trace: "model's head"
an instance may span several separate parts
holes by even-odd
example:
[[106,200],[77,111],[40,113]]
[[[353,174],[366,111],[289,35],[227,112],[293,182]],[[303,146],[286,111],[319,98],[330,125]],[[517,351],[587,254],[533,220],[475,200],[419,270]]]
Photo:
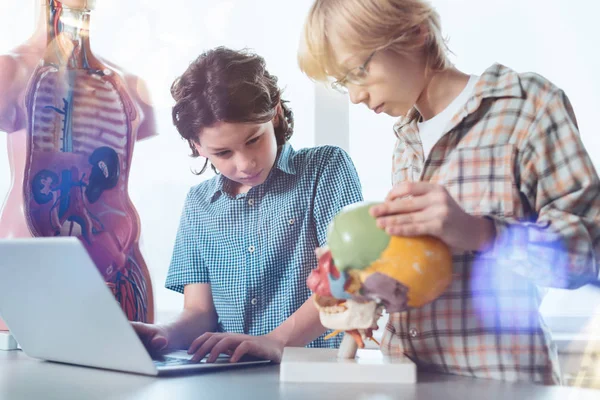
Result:
[[41,0],[41,5],[48,5],[53,2],[62,4],[62,6],[72,9],[83,10],[94,10],[96,5],[96,0],[59,0],[55,1],[51,0]]

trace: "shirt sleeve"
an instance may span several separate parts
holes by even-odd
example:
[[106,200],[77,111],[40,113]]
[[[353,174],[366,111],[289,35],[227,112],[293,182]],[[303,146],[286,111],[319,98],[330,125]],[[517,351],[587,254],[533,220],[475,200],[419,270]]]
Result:
[[568,98],[561,90],[555,90],[534,120],[530,136],[520,158],[520,191],[525,195],[537,214],[537,220],[529,222],[522,222],[497,216],[488,217],[495,223],[496,238],[489,252],[501,263],[541,286],[575,289],[598,278],[598,259],[600,252],[600,182],[592,162],[580,138],[575,116]]
[[319,246],[324,246],[327,241],[327,228],[332,219],[343,207],[363,200],[361,184],[357,173],[353,163],[347,153],[340,148],[332,146],[327,146],[326,151],[322,159],[326,160],[323,168],[317,179],[316,192],[314,200],[314,216]]
[[199,225],[197,217],[194,213],[194,201],[191,190],[187,196],[181,217],[169,269],[166,280],[165,287],[178,292],[183,293],[185,285],[193,283],[208,283],[210,282],[207,268],[202,258],[200,248],[198,241],[199,236],[198,233]]

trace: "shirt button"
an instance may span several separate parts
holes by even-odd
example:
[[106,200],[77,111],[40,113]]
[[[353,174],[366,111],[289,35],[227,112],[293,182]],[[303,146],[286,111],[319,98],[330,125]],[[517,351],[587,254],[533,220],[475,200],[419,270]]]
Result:
[[251,300],[251,304],[254,305],[256,305],[258,301],[257,300],[256,298],[252,298]]
[[409,332],[410,337],[415,338],[419,335],[419,331],[415,328],[411,328],[410,327]]
[[293,225],[295,221],[294,218],[292,218],[288,220],[289,224],[289,225]]
[[252,253],[255,251],[255,248],[252,244],[251,246],[249,246],[248,250],[251,254]]
[[254,199],[249,199],[248,202],[249,205],[252,206],[256,203],[255,202]]

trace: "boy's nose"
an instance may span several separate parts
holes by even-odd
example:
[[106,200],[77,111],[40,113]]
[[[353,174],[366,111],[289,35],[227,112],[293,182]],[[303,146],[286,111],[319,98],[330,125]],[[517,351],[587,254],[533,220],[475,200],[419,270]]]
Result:
[[256,172],[255,170],[257,164],[255,159],[253,158],[241,158],[238,162],[238,171],[250,175]]
[[353,104],[359,104],[365,102],[365,101],[368,97],[368,93],[365,89],[364,87],[359,86],[350,84],[348,87],[348,92],[350,99]]

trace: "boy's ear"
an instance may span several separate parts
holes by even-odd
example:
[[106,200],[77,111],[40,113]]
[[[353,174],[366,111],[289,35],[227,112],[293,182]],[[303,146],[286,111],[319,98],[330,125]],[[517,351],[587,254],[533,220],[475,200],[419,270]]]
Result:
[[275,115],[273,118],[273,123],[274,127],[278,127],[280,122],[280,115],[282,115],[282,108],[281,103],[280,101],[276,107],[275,114]]
[[430,34],[428,26],[424,23],[420,24],[416,29],[418,43],[418,47],[422,47],[428,44],[430,39],[429,34]]

